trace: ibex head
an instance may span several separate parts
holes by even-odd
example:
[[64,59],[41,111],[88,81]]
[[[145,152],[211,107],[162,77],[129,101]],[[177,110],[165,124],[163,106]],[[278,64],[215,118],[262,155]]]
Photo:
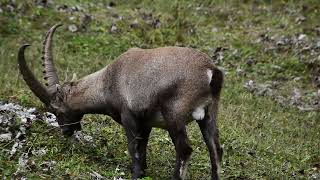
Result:
[[54,66],[52,48],[52,38],[55,31],[62,24],[57,24],[50,29],[47,33],[44,40],[43,44],[42,57],[44,70],[43,71],[44,78],[47,82],[46,87],[41,84],[36,78],[27,65],[25,59],[24,54],[25,48],[31,45],[26,44],[20,47],[18,54],[18,59],[19,69],[26,83],[35,95],[45,104],[49,111],[56,115],[58,123],[62,129],[62,133],[66,136],[71,136],[75,130],[81,130],[81,126],[80,121],[83,115],[80,113],[72,109],[68,104],[68,95],[71,89],[71,83],[65,83],[60,86],[58,76]]

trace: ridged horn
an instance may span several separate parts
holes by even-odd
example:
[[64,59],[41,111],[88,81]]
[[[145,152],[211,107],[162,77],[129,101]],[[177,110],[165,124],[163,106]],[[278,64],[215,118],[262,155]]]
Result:
[[43,43],[43,57],[42,55],[44,69],[43,74],[44,72],[44,78],[47,82],[46,84],[50,93],[51,94],[55,93],[56,88],[56,84],[59,84],[59,81],[57,73],[54,65],[53,58],[53,53],[52,46],[53,48],[52,41],[53,35],[55,31],[58,27],[62,26],[62,24],[55,24],[47,33],[45,39]]
[[32,91],[44,104],[48,105],[50,101],[50,95],[46,88],[36,79],[34,75],[29,68],[26,63],[25,59],[24,54],[26,47],[31,46],[28,44],[24,44],[26,45],[22,45],[19,49],[18,56],[18,65],[20,72],[22,75],[24,80],[29,87]]

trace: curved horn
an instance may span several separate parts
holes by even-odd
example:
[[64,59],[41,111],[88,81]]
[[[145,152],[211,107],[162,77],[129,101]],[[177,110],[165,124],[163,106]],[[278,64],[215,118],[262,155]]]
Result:
[[48,105],[50,100],[50,95],[44,86],[36,79],[34,75],[30,70],[26,63],[24,55],[24,50],[25,52],[26,47],[31,46],[28,44],[24,44],[26,45],[22,45],[19,49],[18,56],[18,65],[20,72],[22,75],[26,83],[32,91],[44,104]]
[[53,59],[52,44],[52,38],[55,31],[58,27],[62,26],[62,24],[55,24],[47,33],[45,39],[43,43],[43,56],[42,58],[44,62],[43,63],[44,69],[43,74],[44,72],[44,78],[47,82],[46,84],[48,87],[48,89],[52,95],[56,90],[55,85],[60,83],[59,82],[58,76],[54,65]]

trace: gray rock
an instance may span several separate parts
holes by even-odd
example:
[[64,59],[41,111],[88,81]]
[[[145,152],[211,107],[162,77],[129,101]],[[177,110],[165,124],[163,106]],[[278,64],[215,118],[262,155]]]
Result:
[[305,34],[301,34],[298,36],[298,40],[301,41],[306,40],[307,39],[307,35]]
[[315,48],[320,48],[320,41],[318,41],[315,46]]
[[139,23],[137,19],[136,19],[130,24],[130,28],[138,28],[139,27]]
[[32,151],[32,155],[37,156],[42,156],[46,154],[47,153],[47,149],[45,148],[41,148],[37,150],[32,150],[31,153]]
[[106,179],[104,178],[106,177],[104,177],[98,173],[92,170],[92,173],[90,173],[91,177],[96,180]]
[[8,132],[10,133],[0,134],[0,142],[9,141],[12,139],[12,133]]
[[74,24],[68,26],[68,30],[71,32],[77,32],[78,31],[78,27]]
[[306,17],[305,17],[301,15],[302,16],[298,16],[295,20],[296,23],[300,24],[300,23],[305,21],[306,19]]
[[82,29],[86,29],[90,22],[92,21],[93,17],[91,15],[87,14],[85,14],[80,20],[80,28]]
[[237,68],[236,70],[236,74],[239,76],[241,76],[245,74],[243,70],[241,68]]
[[40,166],[42,169],[42,171],[47,172],[52,171],[54,166],[58,163],[57,162],[52,160],[53,161],[45,161],[40,164]]
[[118,29],[116,25],[114,24],[113,23],[110,29],[110,32],[115,33],[119,30]]

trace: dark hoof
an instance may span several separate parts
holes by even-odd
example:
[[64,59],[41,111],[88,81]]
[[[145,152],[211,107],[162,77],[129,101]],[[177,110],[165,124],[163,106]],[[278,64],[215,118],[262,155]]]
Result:
[[139,168],[135,167],[133,167],[132,170],[132,179],[137,179],[145,177],[145,172]]

